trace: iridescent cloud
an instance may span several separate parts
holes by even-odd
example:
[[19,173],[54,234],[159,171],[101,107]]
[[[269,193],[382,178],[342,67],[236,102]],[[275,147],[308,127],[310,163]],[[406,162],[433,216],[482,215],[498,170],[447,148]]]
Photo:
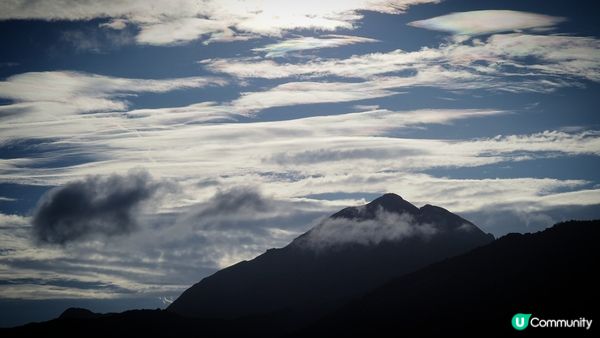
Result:
[[442,31],[460,35],[469,35],[473,36],[478,35],[521,30],[547,30],[566,20],[564,18],[526,12],[507,10],[482,10],[480,11],[458,12],[428,19],[410,22],[408,25],[431,30]]

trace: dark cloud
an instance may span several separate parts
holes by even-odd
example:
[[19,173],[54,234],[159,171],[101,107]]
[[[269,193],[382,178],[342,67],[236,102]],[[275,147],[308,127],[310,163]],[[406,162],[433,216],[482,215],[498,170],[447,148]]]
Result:
[[226,231],[231,230],[239,230],[252,232],[252,236],[266,236],[265,230],[276,228],[294,231],[300,229],[304,230],[310,222],[326,213],[331,212],[330,208],[325,208],[317,203],[306,201],[279,199],[263,194],[257,187],[247,186],[241,186],[220,190],[207,201],[191,207],[189,212],[179,219],[179,223],[190,224],[197,229]]
[[236,187],[229,190],[219,190],[202,208],[202,210],[198,213],[198,217],[209,216],[231,215],[233,213],[247,212],[266,212],[269,208],[270,200],[263,196],[256,188],[250,187]]
[[163,183],[154,181],[146,171],[131,171],[126,175],[90,176],[83,180],[71,182],[63,186],[52,189],[41,198],[37,206],[32,219],[33,233],[36,240],[41,243],[65,244],[69,242],[85,239],[94,235],[110,236],[126,234],[136,229],[137,225],[135,214],[141,204],[154,196]]

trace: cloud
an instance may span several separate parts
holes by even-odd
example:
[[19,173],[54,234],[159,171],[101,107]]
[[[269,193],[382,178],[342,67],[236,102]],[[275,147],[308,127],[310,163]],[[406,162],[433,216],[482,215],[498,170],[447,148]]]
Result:
[[1,228],[10,227],[17,227],[26,226],[30,223],[29,222],[28,218],[20,215],[6,214],[0,213],[0,230]]
[[421,152],[409,148],[397,147],[395,149],[385,148],[357,148],[353,149],[349,147],[346,149],[333,150],[324,148],[313,150],[308,150],[295,153],[277,153],[265,159],[267,163],[271,162],[281,165],[301,165],[331,162],[355,160],[359,159],[368,160],[390,158],[394,157],[401,158],[421,154]]
[[103,53],[134,43],[133,37],[129,31],[123,29],[119,30],[115,29],[111,30],[78,29],[76,30],[66,30],[61,33],[60,41],[72,48],[76,53]]
[[343,102],[375,98],[393,95],[398,93],[375,87],[367,83],[327,82],[288,82],[265,91],[257,92],[246,92],[241,94],[241,97],[235,100],[231,104],[236,112],[243,114],[250,114],[265,109],[273,107],[298,105],[302,104]]
[[379,40],[362,37],[342,35],[325,35],[320,37],[302,37],[285,40],[274,44],[270,44],[260,48],[254,48],[253,51],[258,52],[264,52],[266,57],[282,57],[291,52],[325,48],[331,48],[360,43],[368,43],[377,42]]
[[152,198],[161,185],[153,181],[148,172],[138,171],[133,171],[124,176],[114,175],[108,177],[92,176],[80,181],[71,182],[65,185],[51,190],[41,198],[32,218],[33,234],[40,243],[47,243],[64,245],[70,242],[88,239],[93,235],[113,236],[126,234],[135,230],[137,226],[135,212],[142,204]]
[[135,119],[139,123],[134,123],[136,129],[148,128],[158,125],[165,126],[178,125],[190,125],[204,123],[208,123],[231,122],[236,121],[241,115],[233,113],[231,107],[224,105],[220,105],[214,102],[203,102],[180,107],[138,109],[132,110],[125,113],[128,118]]
[[254,188],[248,187],[236,187],[227,191],[220,190],[207,202],[197,214],[197,217],[225,216],[242,212],[249,212],[253,213],[258,212],[264,212],[268,210],[269,206],[268,200],[261,195],[259,191]]
[[410,22],[409,26],[417,27],[432,30],[448,32],[455,34],[472,36],[495,33],[525,30],[532,30],[541,31],[550,29],[565,20],[565,18],[525,12],[508,10],[482,10],[478,11],[474,11],[453,13],[429,19]]
[[78,72],[58,71],[51,72],[31,72],[11,76],[4,81],[0,82],[0,97],[14,101],[14,103],[0,106],[0,120],[13,119],[17,118],[22,121],[25,114],[34,114],[33,119],[42,120],[50,120],[55,119],[59,116],[80,113],[110,111],[123,111],[129,106],[125,98],[143,92],[162,93],[180,89],[204,87],[211,85],[221,85],[225,83],[222,79],[206,77],[196,77],[156,80],[119,78]]
[[329,248],[339,245],[355,243],[362,245],[376,245],[385,241],[398,241],[402,239],[415,236],[424,237],[428,237],[433,235],[438,231],[433,224],[418,224],[410,214],[399,214],[380,210],[375,213],[375,218],[366,220],[339,218],[327,218],[321,221],[305,235],[294,241],[294,245],[304,246],[317,249]]
[[121,19],[113,19],[111,21],[99,24],[99,27],[104,28],[116,30],[121,30],[126,28],[127,27],[127,23],[125,20]]
[[137,37],[137,42],[141,44],[158,45],[172,45],[181,44],[196,40],[205,35],[211,35],[217,32],[224,32],[228,30],[227,26],[222,22],[208,19],[189,17],[185,18],[180,18],[170,21],[158,23],[154,23],[141,26],[143,27]]
[[314,0],[307,0],[300,3],[295,1],[257,0],[238,1],[234,0],[212,0],[200,2],[191,0],[175,0],[167,3],[161,0],[130,0],[122,1],[112,0],[99,3],[91,1],[65,0],[56,1],[38,1],[16,0],[0,4],[0,20],[16,19],[21,20],[33,19],[42,20],[83,20],[104,19],[108,21],[102,27],[121,29],[126,25],[136,25],[140,30],[136,39],[139,44],[170,45],[187,42],[204,37],[205,41],[227,41],[249,38],[253,36],[280,36],[286,32],[297,29],[309,29],[321,31],[333,31],[337,29],[352,29],[356,21],[362,18],[361,11],[374,11],[382,13],[397,14],[406,10],[409,6],[426,3],[436,3],[440,0],[355,0],[326,2]]
[[186,211],[176,219],[177,227],[190,227],[209,236],[221,232],[232,234],[237,233],[252,237],[257,236],[268,238],[277,238],[281,237],[290,239],[300,231],[306,229],[307,225],[315,218],[321,216],[324,210],[328,211],[333,209],[316,201],[282,199],[262,193],[256,186],[234,186],[226,188],[219,188],[214,195],[207,200],[182,208]]
[[566,198],[558,205],[546,205],[542,203],[507,203],[496,205],[492,207],[470,212],[463,214],[472,221],[485,227],[486,231],[493,232],[497,237],[512,232],[521,233],[541,231],[556,223],[571,220],[587,220],[598,219],[600,212],[600,205],[596,197],[596,203],[581,205],[576,201],[570,201]]
[[561,87],[580,86],[583,80],[600,82],[600,58],[596,52],[600,47],[599,39],[586,37],[513,33],[492,35],[487,40],[471,39],[447,42],[436,48],[425,47],[417,51],[407,52],[400,50],[351,56],[344,59],[319,59],[301,63],[278,63],[272,60],[259,60],[248,58],[206,60],[202,65],[214,72],[226,73],[239,78],[259,78],[274,79],[294,77],[307,78],[316,78],[330,76],[368,80],[361,83],[366,87],[382,90],[427,86],[452,90],[461,89],[485,89],[499,91],[520,92],[524,91],[547,92]]

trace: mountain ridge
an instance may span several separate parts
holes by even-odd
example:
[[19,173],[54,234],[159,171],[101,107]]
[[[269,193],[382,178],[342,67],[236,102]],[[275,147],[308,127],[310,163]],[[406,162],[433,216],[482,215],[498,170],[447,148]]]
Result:
[[437,262],[411,273],[395,278],[321,319],[294,337],[309,336],[315,333],[329,337],[345,337],[349,334],[360,336],[370,333],[375,327],[380,337],[396,336],[394,329],[401,327],[403,334],[421,336],[439,336],[449,332],[465,334],[500,336],[524,335],[547,336],[553,333],[560,333],[572,335],[593,333],[562,329],[556,331],[540,329],[530,329],[526,332],[518,332],[511,327],[510,320],[515,313],[530,313],[543,318],[597,318],[597,306],[599,278],[592,270],[600,256],[597,244],[600,234],[600,220],[562,222],[542,231],[524,234],[510,233],[487,245],[476,248],[466,253]]

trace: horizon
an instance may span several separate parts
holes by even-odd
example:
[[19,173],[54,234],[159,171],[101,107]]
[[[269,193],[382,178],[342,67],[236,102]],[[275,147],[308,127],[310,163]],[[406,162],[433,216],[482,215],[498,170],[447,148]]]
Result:
[[[414,227],[415,219],[383,214],[364,222],[339,224],[327,218],[345,208],[363,205],[389,192],[419,207],[429,204],[442,207],[498,238],[509,233],[536,233],[564,220],[600,220],[600,116],[595,111],[600,103],[600,30],[594,15],[599,7],[592,2],[536,1],[401,0],[351,1],[206,1],[178,0],[176,4],[155,0],[93,2],[19,0],[0,4],[0,36],[5,42],[0,58],[0,301],[0,328],[55,318],[68,307],[84,307],[95,312],[117,312],[135,308],[165,308],[191,286],[219,270],[291,243],[294,239],[321,224],[344,230],[344,236],[322,231],[323,242],[375,243],[437,233],[436,227]],[[352,229],[374,223],[377,229],[365,234]]]

